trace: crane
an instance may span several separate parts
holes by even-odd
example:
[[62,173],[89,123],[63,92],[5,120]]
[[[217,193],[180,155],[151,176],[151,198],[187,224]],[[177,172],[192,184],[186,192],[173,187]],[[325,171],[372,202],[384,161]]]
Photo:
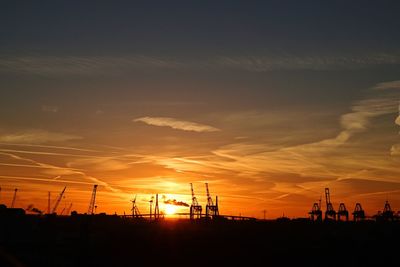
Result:
[[93,215],[94,213],[95,206],[96,194],[98,185],[96,183],[93,187],[93,189],[91,199],[89,204],[88,213],[89,215]]
[[330,200],[330,193],[329,188],[325,188],[326,206],[325,216],[325,220],[336,220],[336,211],[334,209],[332,204]]
[[353,214],[353,220],[355,221],[364,220],[365,218],[365,213],[360,203],[356,203],[355,208]]
[[48,195],[48,202],[47,213],[50,214],[51,204],[51,193],[49,190]]
[[17,193],[18,189],[16,188],[15,187],[13,198],[11,204],[11,206],[9,207],[14,208],[15,203],[16,201]]
[[70,215],[70,211],[72,207],[73,204],[72,201],[66,210],[66,215]]
[[156,195],[156,199],[154,212],[154,216],[155,220],[158,220],[160,216],[159,208],[158,195],[157,193]]
[[349,217],[349,213],[347,209],[346,208],[344,203],[340,203],[338,212],[337,213],[337,220],[340,221],[342,216],[344,216],[346,221],[348,221]]
[[205,183],[207,196],[206,214],[206,218],[214,218],[219,215],[218,204],[218,197],[216,197],[216,204],[214,205],[212,198],[209,192],[209,188],[208,183]]
[[64,188],[57,199],[55,204],[53,208],[51,213],[54,213],[52,214],[56,213],[57,208],[65,192],[66,188],[66,185]]
[[135,194],[135,197],[132,201],[131,199],[132,205],[132,218],[137,218],[141,216],[139,210],[136,205],[137,194],[136,196]]
[[310,219],[313,221],[322,221],[322,217],[321,202],[321,197],[318,203],[316,202],[314,203],[312,209],[309,213],[310,215]]
[[196,218],[196,219],[200,219],[201,217],[202,210],[202,206],[198,204],[197,197],[196,199],[194,192],[193,185],[194,184],[190,183],[191,187],[192,203],[190,207],[190,219],[192,220]]

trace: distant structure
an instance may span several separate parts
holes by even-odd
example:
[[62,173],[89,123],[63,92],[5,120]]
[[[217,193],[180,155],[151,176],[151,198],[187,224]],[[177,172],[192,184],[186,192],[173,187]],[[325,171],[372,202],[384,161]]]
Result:
[[57,199],[55,204],[53,208],[51,213],[53,214],[57,212],[56,211],[65,192],[66,188],[66,185],[64,188]]
[[50,214],[51,204],[51,193],[49,190],[48,195],[48,203],[47,210],[47,214]]
[[149,201],[150,206],[149,217],[151,221],[152,218],[152,207],[154,199],[154,195],[153,197],[152,195]]
[[141,217],[139,210],[136,205],[136,201],[137,197],[135,194],[135,197],[132,201],[131,199],[132,205],[132,218],[136,218]]
[[160,218],[159,204],[158,199],[158,194],[156,194],[156,199],[154,213],[154,219],[157,220]]
[[356,203],[353,214],[353,221],[361,221],[365,219],[365,212],[362,208],[362,207],[360,203]]
[[336,211],[334,209],[330,199],[330,193],[329,188],[325,188],[326,207],[325,216],[325,221],[330,220],[336,220]]
[[310,218],[313,221],[322,221],[322,217],[321,202],[321,198],[318,203],[316,202],[314,203],[311,211],[309,212]]
[[337,220],[340,221],[341,221],[343,216],[345,219],[345,221],[348,221],[349,219],[349,213],[347,209],[346,208],[344,203],[340,203],[338,212],[337,213]]
[[194,184],[190,183],[191,187],[192,201],[192,203],[190,207],[190,219],[192,220],[196,219],[200,219],[202,214],[202,206],[198,204],[197,197],[196,199],[194,192],[193,185]]
[[96,198],[96,194],[98,185],[94,185],[93,188],[91,199],[89,204],[88,213],[89,215],[93,215],[94,214],[94,210],[96,205],[95,204]]
[[72,201],[66,210],[66,215],[70,215],[70,212],[73,204]]
[[393,221],[394,217],[394,213],[388,201],[386,200],[383,211],[381,214],[380,218],[386,221]]
[[10,208],[14,208],[14,207],[16,200],[17,193],[18,189],[16,188],[15,187],[13,198],[11,203]]
[[216,196],[216,201],[214,206],[214,204],[211,196],[209,192],[209,190],[208,183],[205,183],[207,196],[206,214],[206,218],[209,219],[213,218],[215,219],[218,215],[219,217],[218,200],[218,196]]

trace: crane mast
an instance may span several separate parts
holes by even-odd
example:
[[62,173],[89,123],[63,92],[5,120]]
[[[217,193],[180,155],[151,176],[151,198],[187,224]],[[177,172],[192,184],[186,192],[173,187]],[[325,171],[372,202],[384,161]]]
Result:
[[16,188],[14,191],[13,200],[12,198],[11,208],[14,208],[15,203],[18,189]]
[[57,208],[65,192],[66,188],[66,185],[64,188],[57,199],[55,204],[52,210],[52,213],[56,213]]
[[88,213],[89,215],[93,215],[94,213],[95,206],[96,194],[98,185],[94,185],[93,188],[91,199],[89,204]]
[[202,206],[198,204],[197,197],[196,199],[194,192],[193,185],[194,184],[190,183],[191,187],[192,201],[192,203],[190,207],[190,218],[191,220],[195,219],[199,219],[201,218],[202,210]]

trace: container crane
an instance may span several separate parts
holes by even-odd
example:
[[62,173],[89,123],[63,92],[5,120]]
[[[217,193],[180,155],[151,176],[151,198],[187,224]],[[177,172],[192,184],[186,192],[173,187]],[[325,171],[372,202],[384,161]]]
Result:
[[190,183],[191,188],[192,202],[191,206],[190,207],[190,218],[191,220],[195,219],[199,219],[201,218],[202,210],[202,206],[198,204],[197,197],[196,199],[194,192],[193,185],[194,184]]
[[330,199],[330,193],[329,188],[325,188],[326,206],[325,216],[325,220],[336,220],[336,211],[334,209]]
[[214,206],[214,204],[211,196],[209,192],[209,190],[208,183],[205,183],[207,196],[206,214],[206,218],[214,218],[219,215],[218,204],[218,198],[216,195],[216,202]]

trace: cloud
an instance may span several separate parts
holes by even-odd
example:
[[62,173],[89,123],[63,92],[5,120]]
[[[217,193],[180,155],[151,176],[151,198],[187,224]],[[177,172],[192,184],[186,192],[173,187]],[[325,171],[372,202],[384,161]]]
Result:
[[23,143],[32,144],[40,144],[58,142],[62,142],[71,140],[75,140],[82,139],[82,137],[74,135],[66,134],[62,133],[50,132],[42,130],[32,130],[28,131],[19,133],[0,135],[0,142],[7,143],[16,143],[25,144]]
[[140,69],[147,69],[200,70],[209,69],[216,70],[235,69],[253,72],[264,72],[280,70],[327,70],[360,69],[383,65],[387,65],[400,64],[400,54],[396,53],[378,53],[358,55],[343,55],[339,56],[323,55],[312,55],[298,56],[285,53],[279,54],[267,54],[250,56],[224,55],[203,60],[195,59],[181,59],[143,55],[107,56],[39,56],[28,55],[8,56],[0,55],[0,72],[14,72],[26,74],[27,73],[39,75],[114,75],[129,72]]
[[373,88],[379,90],[394,89],[400,89],[400,80],[396,80],[396,81],[385,82],[379,83]]
[[97,171],[111,171],[122,170],[130,168],[130,166],[129,165],[122,162],[121,161],[110,158],[104,157],[100,157],[98,158],[92,158],[76,159],[68,163],[67,164],[68,167],[75,168],[83,168],[88,170]]
[[145,123],[149,125],[157,126],[170,127],[174,129],[182,130],[186,131],[203,132],[213,132],[220,131],[220,130],[214,127],[197,123],[186,121],[179,120],[174,118],[164,117],[143,117],[132,120],[135,122],[141,122]]

